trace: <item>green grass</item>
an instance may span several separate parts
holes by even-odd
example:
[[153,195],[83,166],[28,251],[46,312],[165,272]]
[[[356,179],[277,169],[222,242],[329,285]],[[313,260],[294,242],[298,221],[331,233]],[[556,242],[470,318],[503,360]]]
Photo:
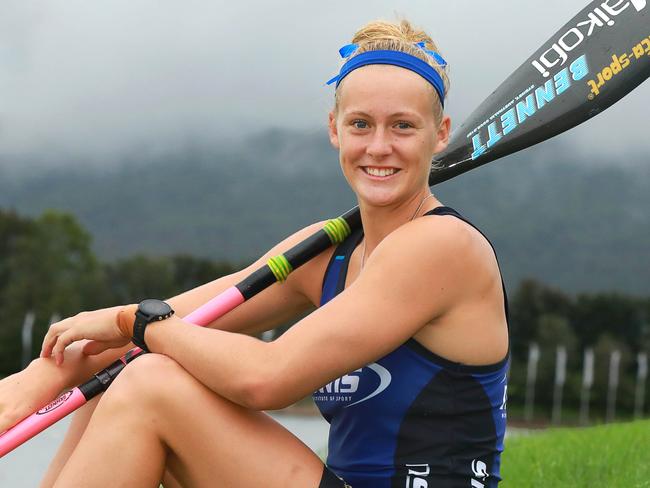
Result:
[[502,458],[502,476],[504,480],[500,485],[504,488],[549,487],[557,487],[650,488],[650,421],[639,421],[627,423],[615,424],[586,428],[571,428],[551,429],[533,434],[508,438]]

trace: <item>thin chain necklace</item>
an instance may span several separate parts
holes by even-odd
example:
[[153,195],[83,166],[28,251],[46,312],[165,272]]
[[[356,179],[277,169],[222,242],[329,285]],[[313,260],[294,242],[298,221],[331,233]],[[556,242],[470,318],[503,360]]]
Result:
[[[418,213],[421,209],[425,201],[430,198],[434,197],[433,193],[428,195],[424,197],[421,201],[415,212],[409,220],[409,221],[413,221],[416,217]],[[363,269],[365,262],[366,250],[366,246],[367,242],[364,235],[364,245],[362,253],[360,270]]]

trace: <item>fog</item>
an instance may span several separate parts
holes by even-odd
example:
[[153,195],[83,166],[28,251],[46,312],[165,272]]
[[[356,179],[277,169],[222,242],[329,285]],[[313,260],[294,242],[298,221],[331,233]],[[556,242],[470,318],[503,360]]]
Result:
[[[269,127],[313,132],[324,131],[333,90],[323,84],[339,69],[338,47],[348,42],[355,30],[369,20],[407,18],[430,33],[451,65],[452,89],[446,106],[453,120],[459,123],[486,96],[549,37],[588,3],[584,0],[548,0],[544,2],[453,0],[351,2],[339,0],[325,2],[263,1],[233,2],[186,0],[133,0],[44,2],[31,0],[4,0],[0,6],[0,164],[40,160],[52,165],[64,162],[112,164],[125,155],[163,152],[190,144],[225,144]],[[575,151],[611,158],[629,150],[647,153],[650,147],[646,123],[650,84],[646,83],[603,115],[560,137]]]

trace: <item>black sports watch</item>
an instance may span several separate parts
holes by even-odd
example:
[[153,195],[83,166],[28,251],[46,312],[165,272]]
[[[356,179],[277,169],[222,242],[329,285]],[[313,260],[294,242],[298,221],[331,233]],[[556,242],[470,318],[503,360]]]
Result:
[[145,327],[152,322],[166,319],[172,316],[174,312],[170,305],[163,301],[155,299],[146,299],[139,304],[135,316],[132,341],[135,345],[147,352],[149,352],[144,339]]

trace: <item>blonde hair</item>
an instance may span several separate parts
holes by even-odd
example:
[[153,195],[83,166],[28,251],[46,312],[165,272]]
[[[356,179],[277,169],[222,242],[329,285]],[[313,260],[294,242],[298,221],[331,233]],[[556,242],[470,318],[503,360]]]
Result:
[[[370,22],[357,31],[353,37],[351,42],[359,46],[352,57],[367,51],[384,50],[400,51],[416,57],[431,65],[441,76],[444,84],[446,94],[450,87],[450,83],[446,67],[441,66],[435,59],[414,44],[425,42],[424,49],[440,53],[438,47],[427,33],[423,30],[414,28],[409,21],[404,19],[396,23],[380,20]],[[436,101],[433,108],[435,118],[437,123],[441,122],[443,114],[443,108],[442,103],[436,93],[435,99]],[[335,92],[335,100],[334,113],[337,113],[340,98],[339,91],[341,84]]]

